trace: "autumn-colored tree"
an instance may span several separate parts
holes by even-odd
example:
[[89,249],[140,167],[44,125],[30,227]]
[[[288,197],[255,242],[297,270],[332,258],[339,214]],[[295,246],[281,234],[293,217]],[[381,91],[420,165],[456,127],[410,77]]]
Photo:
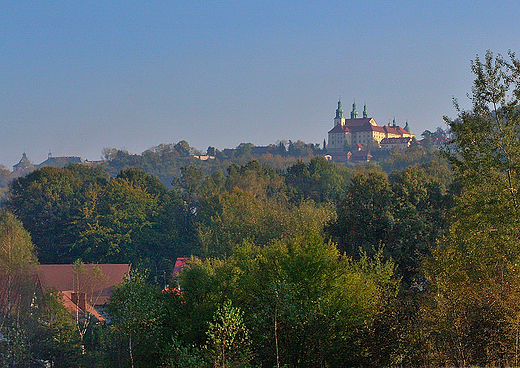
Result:
[[37,265],[37,259],[34,253],[34,246],[28,233],[23,227],[22,223],[11,213],[5,210],[0,210],[0,311],[0,331],[6,343],[5,349],[0,349],[1,361],[8,366],[26,365],[32,355],[29,341],[30,333],[27,329],[29,316],[32,312],[32,302],[37,289],[35,281],[30,277],[34,275],[31,266]]
[[431,340],[437,344],[432,349],[440,364],[473,365],[518,365],[518,332],[520,328],[519,310],[520,271],[517,266],[520,261],[518,242],[519,231],[520,145],[517,140],[520,135],[520,62],[511,52],[509,58],[493,55],[489,50],[482,60],[478,55],[472,63],[472,70],[475,75],[471,96],[473,105],[471,110],[465,111],[456,105],[458,116],[455,120],[446,119],[453,135],[453,140],[446,153],[462,189],[455,208],[449,233],[436,250],[427,270],[431,286],[431,307],[427,316],[432,320]]

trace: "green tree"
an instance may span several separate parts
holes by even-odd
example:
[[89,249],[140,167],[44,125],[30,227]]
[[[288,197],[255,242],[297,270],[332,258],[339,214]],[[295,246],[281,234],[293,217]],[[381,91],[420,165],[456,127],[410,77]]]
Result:
[[115,328],[122,333],[127,342],[128,354],[127,358],[131,366],[147,366],[152,362],[158,362],[161,358],[161,350],[157,348],[157,340],[161,338],[162,334],[162,322],[164,319],[164,310],[160,291],[157,287],[149,285],[146,280],[148,278],[145,274],[134,271],[123,283],[116,286],[110,300],[108,310],[112,318]]
[[184,140],[180,140],[174,147],[177,152],[178,152],[181,157],[185,157],[189,156],[190,152],[190,146],[188,142]]
[[345,199],[338,204],[338,218],[335,224],[331,227],[330,232],[342,251],[359,258],[361,252],[371,255],[383,244],[387,242],[393,220],[394,204],[392,190],[386,174],[375,171],[358,171],[354,176],[348,189]]
[[404,170],[393,173],[389,179],[384,172],[370,170],[357,172],[354,177],[345,197],[337,203],[337,219],[328,226],[328,234],[338,242],[339,249],[358,259],[364,254],[372,257],[380,248],[387,259],[393,259],[397,266],[397,272],[402,276],[405,283],[410,285],[416,277],[420,277],[420,266],[424,258],[428,255],[438,236],[446,231],[447,225],[446,213],[452,204],[451,195],[447,190],[445,183],[449,183],[443,170],[431,162],[420,166],[411,166]]
[[251,149],[255,146],[251,143],[241,143],[236,147],[234,156],[239,158],[242,157],[249,157],[251,154]]
[[289,141],[288,148],[288,154],[292,156],[301,158],[310,157],[314,156],[315,152],[319,147],[314,146],[314,144],[307,144],[304,142],[300,140],[299,140],[295,142]]
[[121,171],[117,178],[126,180],[134,186],[142,189],[153,195],[160,195],[166,193],[167,189],[165,185],[161,183],[157,176],[149,174],[142,170],[137,168],[129,168]]
[[216,257],[231,254],[233,248],[245,240],[250,240],[259,245],[266,245],[273,240],[290,238],[302,234],[311,229],[320,231],[327,222],[334,217],[333,208],[330,204],[317,205],[312,201],[303,201],[298,204],[293,204],[258,198],[249,192],[236,189],[231,194],[225,193],[207,200],[200,209],[197,226],[197,231],[201,247],[201,254]]
[[5,351],[1,351],[1,360],[8,366],[27,366],[32,354],[30,344],[29,318],[32,312],[32,304],[36,286],[31,277],[31,267],[38,263],[34,251],[34,246],[28,233],[23,227],[22,223],[10,212],[3,209],[0,213],[0,281],[2,290],[0,294],[0,301],[2,305],[2,312],[0,316],[0,331],[6,339]]
[[383,159],[379,163],[385,172],[390,173],[393,171],[402,170],[409,166],[417,164],[421,164],[432,161],[439,161],[438,153],[432,152],[421,146],[417,145],[411,145],[406,151],[402,152],[396,149],[390,152],[389,156],[382,155]]
[[251,349],[255,356],[253,363],[265,366],[280,366],[284,365],[305,367],[359,365],[366,363],[363,347],[365,327],[371,326],[377,313],[383,305],[383,295],[395,297],[397,284],[393,278],[393,264],[383,262],[379,256],[375,262],[365,258],[360,262],[355,262],[347,257],[341,257],[334,244],[325,242],[315,231],[292,238],[275,241],[265,246],[257,246],[248,241],[236,247],[232,255],[226,260],[195,261],[181,274],[182,300],[180,304],[187,314],[181,313],[183,327],[181,334],[187,343],[194,342],[200,344],[204,342],[204,321],[210,321],[215,310],[227,299],[244,311],[244,323],[250,332]]
[[154,217],[158,202],[158,195],[153,195],[144,188],[135,185],[134,181],[119,178],[112,180],[100,193],[92,189],[89,199],[82,208],[78,217],[82,223],[79,238],[75,245],[75,254],[87,262],[138,262],[142,259],[151,259],[155,243],[158,239],[153,238]]
[[232,306],[231,301],[227,300],[223,305],[219,305],[213,317],[213,321],[209,322],[207,332],[208,342],[205,349],[211,362],[214,367],[236,367],[245,368],[250,366],[250,362],[252,358],[252,353],[250,349],[249,331],[244,324],[243,319],[243,312],[237,307]]
[[0,264],[3,272],[10,273],[16,273],[27,270],[27,267],[37,264],[37,259],[34,250],[34,245],[28,232],[23,228],[23,224],[10,212],[5,209],[0,212]]
[[[60,367],[81,367],[91,355],[91,351],[86,351],[81,349],[81,341],[75,324],[69,312],[64,306],[63,299],[63,295],[55,290],[47,290],[38,301],[38,308],[33,309],[31,328],[34,334],[31,341],[31,346],[35,354],[34,358],[44,361],[49,361],[53,366]],[[98,353],[101,346],[97,346],[93,350]],[[93,364],[85,364],[87,365],[94,366]]]
[[518,361],[517,349],[520,311],[518,307],[520,274],[517,267],[520,257],[518,249],[518,204],[520,148],[518,141],[520,130],[519,102],[520,92],[520,63],[511,52],[508,59],[499,55],[495,58],[489,50],[482,61],[478,56],[472,62],[472,70],[475,75],[471,96],[473,105],[471,110],[465,112],[455,103],[458,114],[456,119],[446,119],[454,138],[446,153],[462,189],[455,208],[449,233],[443,240],[427,268],[431,286],[432,305],[427,316],[433,321],[432,334],[437,345],[436,356],[441,356],[441,364],[474,365],[516,365]]
[[294,191],[288,190],[291,199],[298,201],[305,199],[311,199],[317,202],[336,201],[343,195],[346,188],[353,175],[353,171],[348,168],[339,166],[332,162],[327,161],[322,157],[313,157],[307,165],[301,160],[294,165],[287,168],[285,177],[287,183]]
[[78,239],[79,232],[76,220],[83,204],[94,189],[102,188],[108,182],[108,175],[99,168],[93,168],[82,165],[70,165],[64,169],[45,167],[35,171],[25,177],[21,177],[12,182],[10,188],[10,198],[6,205],[22,222],[34,241],[40,261],[44,263],[64,263],[71,262],[75,259],[72,249],[73,245]]
[[7,187],[11,178],[11,173],[5,166],[0,164],[0,188],[2,188]]
[[279,170],[274,169],[267,165],[260,164],[257,160],[253,160],[242,166],[240,166],[233,164],[228,168],[228,176],[225,185],[226,189],[231,193],[236,188],[237,188],[250,193],[258,198],[277,197],[283,195],[284,185],[284,179]]
[[69,256],[70,246],[75,242],[75,235],[71,228],[71,219],[77,210],[76,193],[80,186],[80,182],[69,170],[50,167],[44,167],[16,180],[11,183],[8,207],[22,222],[31,235],[36,245],[40,260],[44,263],[65,262],[70,260]]

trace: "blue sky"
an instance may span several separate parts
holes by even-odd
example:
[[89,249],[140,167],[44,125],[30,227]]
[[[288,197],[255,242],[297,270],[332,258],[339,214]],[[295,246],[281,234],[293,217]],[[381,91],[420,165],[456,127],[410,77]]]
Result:
[[49,150],[56,156],[79,156],[91,160],[99,159],[104,147],[123,148],[137,154],[155,145],[186,140],[194,147],[205,151],[209,144],[220,149],[236,147],[241,141],[263,146],[283,139],[322,143],[332,125],[338,97],[347,113],[355,99],[359,112],[366,102],[369,114],[382,126],[394,118],[402,127],[407,120],[415,134],[444,125],[442,115],[455,116],[451,97],[457,97],[464,108],[470,106],[466,96],[471,87],[470,60],[489,49],[496,53],[506,54],[508,50],[517,51],[520,32],[520,2],[514,1],[206,1],[71,1],[35,1],[3,0],[0,4],[0,120],[1,132],[0,163],[11,169],[24,152],[36,164],[46,159]]

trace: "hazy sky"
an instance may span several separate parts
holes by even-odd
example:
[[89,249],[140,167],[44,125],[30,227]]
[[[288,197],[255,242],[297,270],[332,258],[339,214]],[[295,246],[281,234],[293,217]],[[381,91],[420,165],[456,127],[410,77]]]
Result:
[[386,1],[144,1],[86,0],[40,1],[1,0],[0,5],[0,121],[1,130],[0,163],[11,169],[25,151],[33,163],[43,162],[50,150],[54,156],[79,156],[91,160],[99,159],[104,147],[124,148],[135,154],[159,144],[187,140],[192,146],[205,151],[209,144],[220,149],[236,147],[241,141],[263,146],[281,139],[321,143],[332,126],[339,95],[348,114],[355,99],[360,112],[366,101],[369,115],[382,126],[394,118],[401,127],[407,120],[415,134],[444,125],[442,115],[455,116],[451,97],[457,97],[463,107],[470,107],[466,96],[471,87],[470,60],[490,49],[496,53],[506,54],[509,49],[520,52],[520,1],[406,1],[402,0]]

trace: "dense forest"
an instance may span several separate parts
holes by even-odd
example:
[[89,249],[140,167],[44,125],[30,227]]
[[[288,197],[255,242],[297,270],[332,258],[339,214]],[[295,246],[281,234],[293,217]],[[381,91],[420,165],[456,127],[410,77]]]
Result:
[[[300,144],[288,150],[273,144],[273,152],[252,157],[250,144],[239,146],[233,156],[204,162],[190,157],[187,142],[156,147],[136,156],[114,148],[105,150],[106,163],[96,167],[70,165],[64,168],[45,167],[10,182],[0,217],[0,263],[9,279],[21,281],[15,304],[2,311],[0,353],[2,366],[34,366],[46,362],[56,367],[265,367],[518,366],[520,318],[519,300],[520,278],[518,236],[520,137],[520,61],[512,54],[505,58],[488,52],[483,60],[477,57],[471,64],[476,78],[471,92],[472,110],[461,110],[455,100],[456,119],[445,118],[453,139],[440,153],[428,146],[413,146],[404,153],[392,152],[376,163],[348,166],[326,161],[312,145]],[[132,275],[116,287],[106,312],[110,322],[103,325],[87,324],[78,327],[51,292],[30,300],[21,283],[35,263],[132,263]],[[177,257],[191,258],[180,274],[172,274]]]

